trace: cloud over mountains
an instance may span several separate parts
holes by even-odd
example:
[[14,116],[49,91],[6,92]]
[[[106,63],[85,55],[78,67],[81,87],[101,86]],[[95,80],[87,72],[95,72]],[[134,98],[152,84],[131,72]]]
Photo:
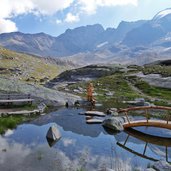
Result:
[[62,22],[77,22],[80,20],[80,16],[83,14],[90,15],[94,14],[99,7],[108,7],[120,5],[126,5],[130,4],[133,5],[137,5],[138,1],[139,0],[90,0],[92,1],[84,0],[52,0],[50,1],[44,0],[1,0],[0,11],[0,22],[1,24],[0,33],[17,31],[18,30],[16,25],[14,21],[13,20],[15,17],[23,15],[32,14],[36,16],[51,16],[59,12],[67,10],[65,13],[64,19],[61,20],[57,18],[58,24]]

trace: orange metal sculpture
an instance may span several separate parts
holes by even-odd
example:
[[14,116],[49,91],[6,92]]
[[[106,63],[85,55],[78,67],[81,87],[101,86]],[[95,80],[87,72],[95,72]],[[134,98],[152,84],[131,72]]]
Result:
[[87,100],[93,104],[91,105],[95,105],[95,100],[93,96],[94,88],[93,83],[90,82],[87,87]]

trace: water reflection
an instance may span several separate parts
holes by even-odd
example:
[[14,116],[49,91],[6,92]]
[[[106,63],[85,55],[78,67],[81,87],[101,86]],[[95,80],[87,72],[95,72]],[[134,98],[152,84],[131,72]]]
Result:
[[[44,116],[41,116],[37,119],[27,124],[19,125],[15,130],[6,132],[5,136],[0,136],[0,170],[6,171],[13,170],[38,171],[74,171],[82,169],[82,170],[89,171],[105,170],[106,168],[110,168],[116,171],[122,170],[125,171],[131,171],[136,169],[142,171],[151,162],[147,159],[143,159],[137,155],[128,152],[116,144],[118,142],[123,144],[129,133],[124,132],[117,134],[113,134],[113,133],[103,129],[102,125],[87,125],[85,121],[85,116],[77,114],[83,111],[83,109],[61,109],[57,111]],[[129,135],[129,137],[126,143],[127,147],[132,148],[136,151],[137,150],[143,154],[145,143],[142,137]],[[46,139],[46,135],[49,128],[55,123],[62,136],[60,140],[51,147],[49,145]],[[157,158],[159,155],[165,157],[165,151],[162,151],[164,147],[157,144],[153,144],[150,142],[146,148],[145,154],[153,158]],[[168,146],[168,159],[171,159],[171,154],[169,150],[171,146]]]
[[89,125],[85,123],[86,120],[84,115],[80,115],[78,114],[84,111],[83,109],[67,109],[63,108],[65,109],[61,109],[56,112],[51,113],[51,115],[46,115],[39,118],[33,121],[32,124],[38,125],[40,126],[45,124],[54,122],[55,123],[60,126],[65,130],[63,131],[71,131],[74,133],[86,136],[93,137],[98,137],[102,131],[105,135],[106,133],[102,127],[100,126],[102,125]]
[[[163,159],[167,161],[168,163],[169,161],[171,162],[171,153],[171,138],[161,137],[148,134],[147,134],[142,131],[141,132],[139,131],[144,129],[142,128],[138,128],[138,130],[132,129],[128,129],[121,133],[117,135],[116,134],[117,140],[117,145],[126,150],[134,154],[146,159],[153,161],[157,161],[161,159]],[[160,130],[162,133],[163,129],[159,129],[153,128],[147,127],[145,128],[146,132],[147,132],[152,129],[153,131],[158,132],[158,135],[160,135]],[[138,144],[139,146],[139,147],[137,146]]]
[[[42,144],[32,147],[28,145],[24,145],[16,142],[10,143],[4,138],[0,136],[0,145],[1,143],[0,152],[1,150],[0,160],[1,170],[6,171],[12,170],[39,171],[49,171],[47,170],[54,171],[74,171],[82,169],[94,171],[101,170],[105,170],[111,166],[110,163],[110,159],[109,155],[108,157],[100,155],[96,155],[92,154],[90,149],[88,148],[84,148],[80,151],[77,154],[77,156],[72,158],[68,157],[67,153],[58,148],[48,148],[47,144]],[[113,159],[113,162],[118,164],[112,166],[115,168],[122,169],[126,171],[131,171],[133,166],[129,165],[130,159],[124,161],[120,158],[115,158],[117,159]],[[71,143],[65,143],[68,145]]]

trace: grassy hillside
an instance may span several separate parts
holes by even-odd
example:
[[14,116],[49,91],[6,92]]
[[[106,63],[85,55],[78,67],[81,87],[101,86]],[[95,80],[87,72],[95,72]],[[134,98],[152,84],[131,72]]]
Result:
[[31,82],[35,82],[39,83],[41,82],[45,82],[48,80],[50,80],[57,76],[61,71],[63,71],[68,68],[61,66],[44,59],[45,58],[40,58],[22,53],[18,53],[4,48],[0,47],[0,76],[2,77],[9,78],[13,78],[24,81]]
[[171,75],[171,60],[165,60],[161,61],[157,61],[155,62],[144,66],[143,70],[142,70],[144,74],[159,74],[163,77],[170,77]]
[[[102,74],[100,78],[93,79],[91,82],[92,82],[94,86],[95,98],[97,102],[102,103],[105,107],[109,108],[110,107],[116,107],[120,108],[128,106],[122,102],[124,101],[131,100],[142,97],[142,98],[146,99],[146,101],[153,103],[157,105],[169,105],[170,107],[171,97],[171,93],[170,89],[162,88],[150,85],[149,83],[144,81],[135,74],[141,72],[142,72],[146,69],[145,67],[133,66],[128,66],[127,68],[123,69],[116,70],[116,72],[112,72],[109,74]],[[61,90],[71,92],[75,94],[83,97],[86,98],[86,88],[88,84],[89,81],[78,81],[77,83],[70,85],[70,84],[66,87],[61,87]],[[74,73],[68,71],[70,74],[72,78],[79,72],[80,74],[80,70],[76,69]],[[83,78],[87,76],[88,75],[84,73]],[[84,68],[80,68],[84,71],[86,71],[84,66]],[[95,70],[99,71],[94,66],[94,70]],[[163,67],[164,69],[164,66],[160,66]]]

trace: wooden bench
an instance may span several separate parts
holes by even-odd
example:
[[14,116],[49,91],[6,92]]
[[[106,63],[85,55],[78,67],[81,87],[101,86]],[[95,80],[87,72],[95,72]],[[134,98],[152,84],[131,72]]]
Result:
[[32,99],[30,94],[25,95],[19,94],[0,94],[0,103],[3,104],[7,104],[9,105],[15,103],[19,103],[26,102],[32,104],[33,100],[34,101],[33,97]]

